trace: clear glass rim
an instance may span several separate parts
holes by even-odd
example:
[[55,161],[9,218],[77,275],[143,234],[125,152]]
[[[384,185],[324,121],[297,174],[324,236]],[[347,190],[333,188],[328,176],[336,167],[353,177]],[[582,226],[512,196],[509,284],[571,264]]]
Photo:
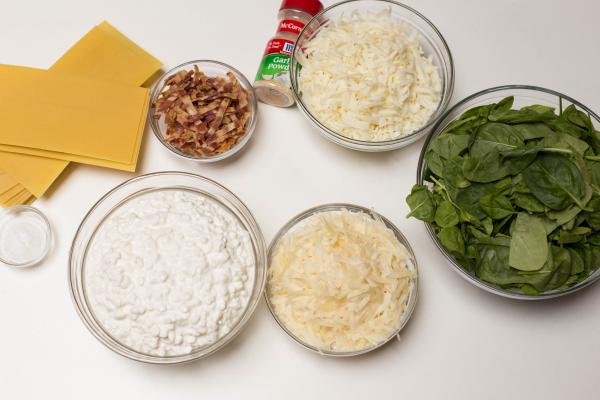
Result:
[[290,75],[292,90],[295,100],[304,115],[325,133],[325,137],[339,144],[349,144],[353,150],[365,150],[356,147],[371,148],[373,152],[380,148],[384,148],[416,140],[420,137],[440,119],[448,105],[453,95],[455,75],[455,69],[452,54],[448,45],[445,39],[437,27],[427,18],[417,10],[405,4],[392,0],[372,0],[400,7],[410,12],[419,18],[429,26],[438,37],[443,45],[443,50],[447,53],[449,62],[448,65],[449,72],[447,78],[442,70],[440,72],[448,82],[448,89],[447,94],[443,95],[437,108],[427,123],[417,131],[413,132],[408,135],[389,140],[381,141],[367,141],[349,138],[332,130],[320,122],[310,111],[303,101],[299,93],[298,83],[296,77],[296,58],[300,48],[298,44],[311,29],[310,27],[313,22],[319,20],[329,11],[349,3],[359,3],[364,0],[347,0],[334,4],[324,9],[312,18],[301,31],[296,40],[290,63]]
[[[154,135],[162,145],[173,153],[181,158],[201,163],[211,163],[221,161],[233,156],[241,150],[249,141],[254,132],[257,122],[258,106],[253,86],[243,74],[238,70],[230,65],[219,61],[206,59],[201,59],[185,62],[170,69],[163,74],[156,82],[153,86],[150,98],[150,110],[147,117]],[[233,73],[246,89],[250,92],[249,103],[251,117],[245,134],[237,144],[226,152],[210,157],[201,157],[188,154],[167,143],[156,120],[152,111],[153,105],[163,87],[162,83],[164,79],[172,74],[178,69],[197,64],[210,64],[218,68],[222,68]]]
[[[196,174],[177,171],[161,171],[138,176],[125,181],[114,187],[102,196],[86,213],[78,227],[73,239],[69,253],[69,261],[68,280],[71,299],[80,318],[90,333],[107,348],[124,357],[132,360],[149,364],[161,364],[170,365],[187,363],[210,356],[221,349],[234,340],[248,322],[256,309],[264,291],[266,279],[266,246],[262,232],[254,216],[244,203],[232,192],[224,186],[214,180]],[[120,189],[133,183],[158,176],[171,176],[176,175],[199,180],[224,192],[238,203],[231,206],[213,196],[212,199],[229,210],[233,207],[238,208],[247,223],[254,232],[249,232],[255,254],[255,281],[253,285],[251,297],[244,311],[229,333],[208,346],[200,347],[190,353],[172,356],[155,356],[137,351],[123,344],[112,336],[97,320],[91,311],[87,311],[87,299],[84,293],[80,293],[78,285],[83,266],[75,260],[75,256],[77,241],[86,223],[91,217],[94,212],[103,202]],[[153,187],[152,189],[168,189],[168,187],[160,188]],[[174,184],[171,188],[182,188]],[[264,264],[260,272],[260,264]],[[256,233],[256,240],[252,235]],[[208,352],[202,352],[210,348]],[[130,199],[131,195],[125,198]],[[109,213],[114,211],[114,207]]]
[[[438,240],[432,225],[429,223],[424,222],[429,236],[436,246],[448,261],[454,270],[465,279],[476,286],[490,293],[503,297],[515,300],[521,300],[532,301],[552,299],[564,296],[580,290],[594,283],[600,279],[600,268],[589,276],[583,281],[563,291],[548,291],[535,296],[531,296],[520,293],[507,290],[482,280],[464,270],[444,248]],[[587,113],[598,122],[600,122],[600,117],[590,109],[578,101],[557,91],[538,86],[519,84],[508,84],[485,89],[472,94],[463,99],[450,108],[442,115],[426,138],[419,157],[417,171],[416,180],[418,184],[424,184],[424,178],[423,174],[426,166],[425,157],[429,144],[434,137],[438,136],[447,124],[442,125],[446,119],[454,112],[473,100],[490,93],[513,90],[527,90],[549,94],[568,101]]]
[[265,284],[264,298],[270,313],[277,324],[287,335],[304,348],[321,355],[335,357],[350,357],[365,354],[380,348],[399,335],[406,325],[414,312],[417,303],[419,275],[417,258],[409,242],[402,232],[387,218],[372,209],[348,203],[327,203],[310,208],[294,216],[284,225],[277,231],[268,248],[267,257],[267,274],[271,263],[272,253],[281,238],[291,229],[303,220],[315,214],[328,211],[334,211],[345,209],[352,211],[362,212],[370,216],[374,219],[380,218],[387,227],[391,229],[401,244],[404,245],[410,256],[412,269],[415,273],[415,277],[411,280],[412,286],[411,292],[408,297],[406,307],[401,317],[399,327],[388,337],[378,344],[355,351],[349,351],[339,352],[320,349],[307,343],[298,337],[290,330],[285,325],[279,318],[272,305],[268,291],[268,284]]
[[0,262],[10,267],[19,268],[26,268],[35,266],[42,262],[47,256],[53,246],[54,241],[54,237],[51,225],[48,219],[44,213],[35,207],[27,205],[16,205],[2,210],[0,214],[0,221],[11,213],[30,212],[36,214],[40,219],[44,227],[44,231],[47,239],[43,250],[37,258],[20,263],[9,260],[3,257],[1,252],[0,255]]

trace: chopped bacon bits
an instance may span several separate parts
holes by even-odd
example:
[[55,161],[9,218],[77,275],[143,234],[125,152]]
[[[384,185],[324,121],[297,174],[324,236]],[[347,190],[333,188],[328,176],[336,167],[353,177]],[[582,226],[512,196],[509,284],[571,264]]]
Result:
[[250,119],[249,92],[241,86],[236,77],[230,71],[224,77],[208,77],[195,66],[193,70],[177,72],[166,79],[164,87],[153,105],[155,119],[163,118],[167,128],[164,137],[167,142],[184,153],[194,156],[211,157],[226,152],[235,146],[246,133]]

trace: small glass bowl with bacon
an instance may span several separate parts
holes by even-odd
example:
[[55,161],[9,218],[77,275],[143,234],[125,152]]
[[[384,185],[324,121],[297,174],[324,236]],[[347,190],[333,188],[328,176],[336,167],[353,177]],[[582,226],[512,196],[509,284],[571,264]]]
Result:
[[152,129],[161,143],[175,154],[184,158],[201,162],[216,162],[232,156],[244,147],[249,140],[256,126],[257,114],[257,102],[251,84],[238,70],[221,62],[209,60],[195,60],[180,65],[166,72],[155,85],[152,92],[149,118]]

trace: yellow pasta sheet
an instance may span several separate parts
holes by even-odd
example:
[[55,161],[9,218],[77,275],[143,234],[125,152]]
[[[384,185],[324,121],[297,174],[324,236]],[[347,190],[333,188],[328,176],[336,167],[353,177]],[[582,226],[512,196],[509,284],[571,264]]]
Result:
[[50,70],[102,80],[136,86],[140,86],[162,66],[161,62],[152,56],[105,21],[88,33],[79,41],[52,66]]
[[[118,83],[137,86],[141,85],[161,67],[160,61],[155,58],[134,43],[108,23],[104,22],[91,30],[63,55],[49,70]],[[37,197],[41,197],[69,163],[67,161],[25,154],[12,153],[0,151],[0,167],[14,178]],[[127,170],[135,170],[135,162],[122,167]],[[138,151],[141,140],[141,134],[137,145]],[[0,183],[0,191],[3,186]]]
[[37,197],[41,197],[48,188],[56,179],[68,164],[68,161],[54,159],[24,154],[5,152],[0,152],[0,167],[6,171],[10,171],[10,176],[17,180],[20,185],[28,190]]
[[15,185],[13,186],[7,190],[1,193],[0,194],[0,203],[2,203],[18,194],[23,190],[19,186],[19,185]]
[[18,184],[18,182],[10,175],[3,171],[0,171],[0,193],[4,192],[10,188]]
[[25,67],[0,65],[0,118],[3,122],[3,128],[0,132],[0,150],[36,155],[66,160],[124,169],[137,160],[136,148],[143,133],[149,98],[148,89],[106,82],[60,73]]
[[8,207],[20,204],[28,204],[32,196],[26,189],[22,189],[10,196],[0,196],[0,203]]
[[29,191],[24,188],[11,176],[0,170],[0,205],[7,207],[19,204],[30,204],[35,199]]

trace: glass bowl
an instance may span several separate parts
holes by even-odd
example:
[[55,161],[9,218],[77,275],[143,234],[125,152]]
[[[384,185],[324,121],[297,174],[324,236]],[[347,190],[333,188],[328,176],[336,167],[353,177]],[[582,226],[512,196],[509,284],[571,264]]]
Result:
[[[35,266],[45,259],[54,244],[53,235],[50,223],[46,217],[41,211],[34,207],[26,205],[16,205],[8,208],[0,212],[0,262],[12,267],[24,268]],[[18,246],[22,247],[19,252]]]
[[[539,104],[554,107],[558,110],[561,105],[564,109],[571,104],[589,114],[597,130],[600,126],[600,117],[584,105],[568,96],[555,91],[539,87],[524,85],[505,85],[484,90],[471,95],[461,101],[448,110],[441,119],[437,122],[432,131],[426,139],[421,151],[417,171],[417,184],[425,184],[425,175],[427,166],[425,160],[425,155],[430,141],[441,133],[447,125],[467,110],[474,107],[497,102],[508,96],[514,96],[514,102],[513,109],[533,104]],[[575,292],[597,281],[600,277],[600,268],[591,274],[588,278],[565,290],[561,291],[556,290],[544,292],[538,295],[532,296],[517,292],[508,290],[484,281],[464,270],[451,254],[446,251],[439,241],[431,224],[425,223],[429,236],[457,273],[474,285],[488,292],[508,298],[520,300],[540,300],[554,298]]]
[[333,203],[317,206],[309,209],[295,216],[280,229],[272,240],[268,250],[268,262],[270,267],[272,254],[281,239],[291,230],[298,226],[306,219],[316,214],[326,212],[346,210],[353,212],[361,212],[366,214],[376,220],[381,220],[388,228],[392,230],[400,243],[405,246],[410,258],[407,263],[408,268],[416,274],[411,282],[412,288],[406,302],[406,307],[402,316],[398,327],[391,335],[381,342],[373,346],[356,351],[347,351],[343,352],[339,351],[323,350],[309,344],[297,336],[285,326],[284,322],[280,320],[270,300],[268,285],[266,285],[265,294],[265,299],[270,312],[279,326],[295,341],[306,349],[310,350],[322,355],[338,357],[346,357],[360,355],[370,352],[379,348],[395,337],[399,337],[400,333],[412,315],[416,305],[418,294],[418,267],[416,258],[412,249],[407,239],[397,227],[388,219],[374,211],[357,205],[342,203]]
[[[207,60],[194,60],[182,64],[175,67],[164,73],[160,79],[155,84],[151,93],[150,108],[148,115],[149,122],[152,129],[159,142],[176,155],[185,159],[196,161],[202,163],[208,163],[220,161],[230,157],[239,152],[248,142],[254,132],[256,126],[258,109],[257,102],[253,87],[243,74],[233,67],[219,61]],[[153,105],[163,89],[166,80],[172,75],[180,71],[193,69],[196,65],[200,71],[211,77],[216,76],[224,76],[230,71],[236,78],[244,89],[248,91],[249,95],[248,103],[249,103],[250,118],[248,122],[246,133],[242,137],[231,149],[223,153],[209,157],[196,156],[183,152],[167,142],[164,136],[166,132],[166,126],[163,115],[160,119],[154,119]]]
[[[377,152],[388,151],[402,148],[416,141],[431,131],[432,126],[444,112],[452,96],[454,84],[454,66],[451,53],[445,40],[437,28],[424,16],[417,11],[403,4],[390,0],[348,0],[333,5],[325,9],[314,17],[301,32],[296,42],[290,62],[290,74],[292,90],[298,105],[305,116],[315,125],[325,138],[341,146],[351,149],[368,152]],[[439,104],[427,123],[420,129],[408,135],[385,141],[366,141],[349,138],[329,128],[314,115],[302,99],[302,89],[299,85],[298,78],[301,73],[300,53],[311,39],[320,33],[318,32],[331,21],[354,12],[377,12],[390,9],[393,17],[404,22],[419,35],[420,42],[426,56],[430,56],[434,64],[439,70],[442,90]]]
[[[88,212],[79,226],[72,243],[69,260],[69,283],[71,295],[76,309],[84,324],[99,341],[115,352],[133,360],[158,364],[176,364],[196,360],[210,355],[227,345],[241,330],[250,318],[260,299],[266,279],[266,246],[260,229],[252,214],[239,198],[223,186],[211,180],[198,175],[180,172],[159,172],[136,177],[121,184],[104,195]],[[163,190],[176,188],[196,192],[211,199],[227,209],[242,225],[248,231],[254,251],[255,267],[254,285],[245,311],[230,332],[212,344],[197,348],[188,354],[162,357],[138,352],[120,343],[107,332],[96,318],[86,294],[85,271],[87,252],[98,229],[109,214],[132,198],[150,191]]]

